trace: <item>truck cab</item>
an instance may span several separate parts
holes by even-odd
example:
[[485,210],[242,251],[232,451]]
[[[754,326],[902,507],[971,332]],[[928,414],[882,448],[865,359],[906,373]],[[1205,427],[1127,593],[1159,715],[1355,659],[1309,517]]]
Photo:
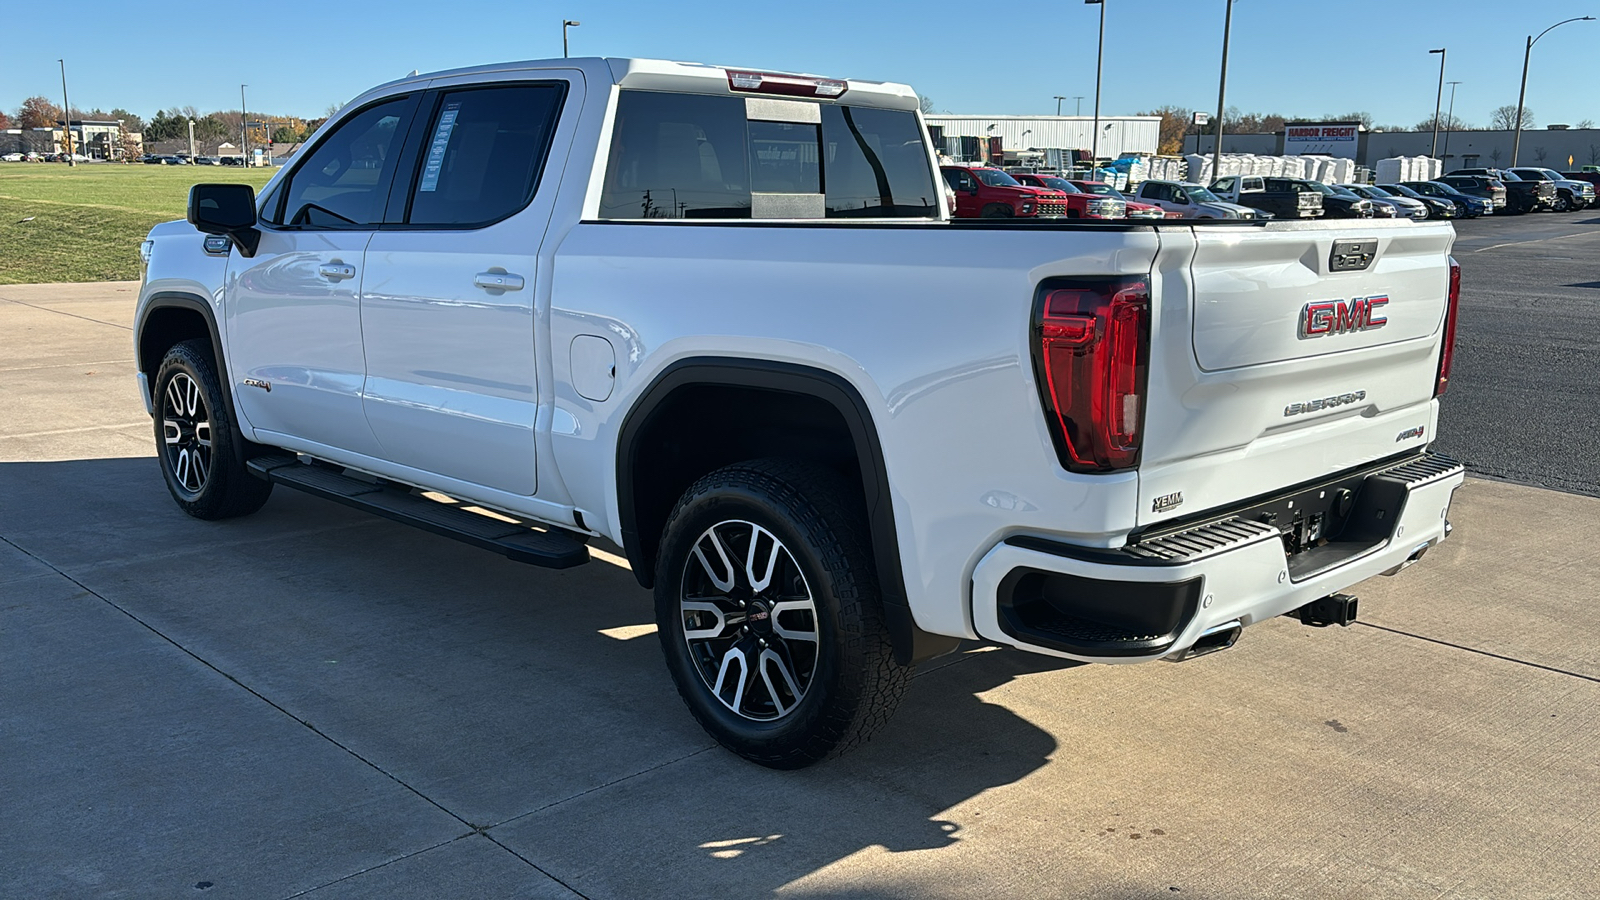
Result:
[[1263,176],[1240,175],[1219,177],[1210,186],[1211,192],[1223,199],[1280,218],[1294,219],[1301,218],[1317,218],[1323,216],[1323,201],[1321,195],[1313,192],[1289,190],[1268,190]]

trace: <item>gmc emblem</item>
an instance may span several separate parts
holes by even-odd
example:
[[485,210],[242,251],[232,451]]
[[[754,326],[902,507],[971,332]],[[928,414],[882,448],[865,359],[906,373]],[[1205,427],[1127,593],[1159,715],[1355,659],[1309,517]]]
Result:
[[1307,304],[1299,317],[1298,334],[1299,339],[1315,338],[1331,334],[1339,334],[1377,329],[1387,324],[1387,319],[1379,314],[1382,307],[1390,301],[1386,294],[1369,297]]

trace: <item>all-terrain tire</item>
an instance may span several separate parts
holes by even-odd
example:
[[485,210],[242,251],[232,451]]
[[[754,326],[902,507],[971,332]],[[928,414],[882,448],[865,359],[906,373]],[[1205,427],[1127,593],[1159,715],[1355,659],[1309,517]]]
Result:
[[[768,459],[734,464],[701,478],[686,491],[667,520],[657,563],[655,597],[659,637],[669,670],[690,713],[725,748],[753,762],[780,770],[804,767],[863,743],[892,716],[909,682],[912,667],[896,663],[869,546],[865,512],[858,490],[832,471],[801,461]],[[739,682],[731,680],[735,661]]]
[[271,494],[272,483],[250,476],[243,463],[244,440],[230,417],[207,341],[191,340],[178,343],[168,350],[157,372],[153,387],[154,427],[157,454],[165,482],[177,505],[192,517],[209,520],[243,516],[259,510]]

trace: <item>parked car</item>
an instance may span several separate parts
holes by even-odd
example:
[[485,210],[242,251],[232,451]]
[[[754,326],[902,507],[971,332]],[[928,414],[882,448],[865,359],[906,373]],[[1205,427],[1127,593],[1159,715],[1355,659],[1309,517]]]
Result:
[[1524,179],[1509,170],[1489,168],[1464,168],[1451,171],[1448,175],[1482,175],[1499,179],[1507,191],[1506,213],[1520,214],[1554,208],[1558,196],[1553,182]]
[[1115,188],[1105,182],[1088,180],[1070,180],[1069,183],[1083,192],[1122,200],[1126,203],[1127,217],[1137,219],[1161,219],[1171,217],[1181,217],[1179,213],[1168,213],[1160,207],[1152,204],[1138,202],[1128,198]]
[[1350,193],[1340,193],[1324,183],[1309,179],[1270,176],[1263,179],[1267,189],[1273,191],[1295,190],[1305,192],[1316,192],[1322,196],[1322,203],[1325,216],[1329,218],[1371,218],[1373,214],[1373,207],[1370,201]]
[[1451,201],[1457,205],[1460,215],[1464,218],[1471,218],[1494,213],[1493,202],[1484,198],[1466,195],[1447,184],[1435,181],[1409,181],[1401,183],[1423,195]]
[[1057,191],[1065,197],[1067,218],[1114,219],[1123,219],[1127,217],[1127,203],[1121,199],[1084,192],[1066,179],[1058,176],[1028,173],[1013,175],[1022,185]]
[[0,161],[11,162],[21,162],[24,158],[23,154],[19,152],[13,152],[0,156]]
[[1375,209],[1385,206],[1392,208],[1394,217],[1417,220],[1429,218],[1429,209],[1427,204],[1420,200],[1390,192],[1374,185],[1349,184],[1342,184],[1333,186],[1371,201]]
[[1387,192],[1422,202],[1427,206],[1429,218],[1441,218],[1452,219],[1462,217],[1464,214],[1461,207],[1452,200],[1423,194],[1404,184],[1383,184],[1376,186]]
[[1154,180],[1141,182],[1133,197],[1137,200],[1161,207],[1165,211],[1178,213],[1181,218],[1206,219],[1253,219],[1270,217],[1251,208],[1220,199],[1205,187],[1196,183]]
[[220,165],[219,161],[215,157],[203,156],[195,156],[192,161],[192,165],[206,165],[211,166]]
[[1211,192],[1222,199],[1270,214],[1278,219],[1319,218],[1324,215],[1323,195],[1317,192],[1296,190],[1288,188],[1268,189],[1263,176],[1240,175],[1236,176],[1227,176],[1214,180],[1210,186]]
[[1562,176],[1568,180],[1587,182],[1598,191],[1600,191],[1600,167],[1585,166],[1583,170],[1578,172],[1562,172]]
[[1492,176],[1484,175],[1445,175],[1433,180],[1451,187],[1461,193],[1489,200],[1496,211],[1504,209],[1507,204],[1507,192],[1504,182]]
[[[1080,662],[1136,663],[1227,650],[1247,626],[1293,613],[1306,625],[1349,625],[1358,609],[1347,588],[1415,561],[1444,539],[1462,464],[1430,452],[1451,372],[1461,281],[1449,226],[1391,223],[1182,222],[1124,229],[1083,222],[950,221],[914,91],[903,85],[617,58],[529,61],[398,78],[352,99],[267,185],[195,184],[185,220],[155,225],[142,248],[132,347],[160,476],[180,513],[210,521],[256,513],[276,487],[294,489],[550,569],[589,563],[591,538],[614,541],[652,598],[657,641],[687,711],[724,747],[766,767],[796,769],[862,743],[891,716],[918,664],[975,639]],[[633,672],[607,673],[607,653],[582,675],[540,670],[536,689],[586,698],[632,685]],[[202,546],[229,533],[195,527],[187,560],[204,586],[226,582]],[[395,572],[319,570],[382,595]],[[526,598],[583,610],[558,581],[544,580]],[[1311,664],[1280,640],[1282,679]],[[486,727],[533,735],[546,725],[530,718]],[[297,561],[274,551],[259,562],[289,574]],[[224,616],[218,605],[195,601],[184,616]],[[305,608],[309,630],[337,627]],[[447,585],[454,553],[436,562]]]
[[1587,181],[1567,179],[1552,169],[1540,167],[1518,167],[1510,170],[1514,175],[1527,181],[1552,183],[1557,191],[1553,209],[1558,212],[1578,211],[1594,204],[1595,198],[1595,186]]
[[1003,170],[987,167],[943,166],[941,171],[947,184],[955,192],[957,204],[956,216],[965,218],[1066,218],[1067,198],[1062,192],[1051,189],[1025,186]]

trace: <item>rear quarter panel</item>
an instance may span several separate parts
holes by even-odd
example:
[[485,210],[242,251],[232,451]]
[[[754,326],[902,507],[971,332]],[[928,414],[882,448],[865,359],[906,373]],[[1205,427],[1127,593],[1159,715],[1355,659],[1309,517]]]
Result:
[[[1108,545],[1133,525],[1136,475],[1080,476],[1062,470],[1051,445],[1032,371],[1030,333],[1034,286],[1048,276],[1148,274],[1161,240],[1154,230],[965,229],[942,225],[867,227],[585,223],[569,231],[558,252],[552,289],[551,337],[558,371],[552,440],[556,464],[586,520],[613,538],[620,537],[616,469],[618,431],[631,404],[672,362],[691,357],[717,356],[790,362],[837,374],[855,386],[870,409],[886,460],[908,596],[920,627],[945,634],[972,635],[965,599],[972,567],[993,542],[1012,532],[1059,534],[1084,543]],[[600,334],[615,345],[617,388],[605,402],[586,401],[572,390],[562,371],[564,349],[580,334]]]

